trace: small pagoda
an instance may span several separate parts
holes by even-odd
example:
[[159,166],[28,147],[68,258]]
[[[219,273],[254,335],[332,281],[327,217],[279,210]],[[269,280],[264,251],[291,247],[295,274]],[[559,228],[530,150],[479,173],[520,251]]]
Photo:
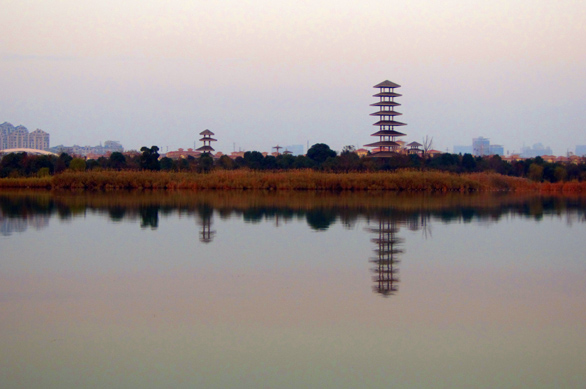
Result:
[[203,142],[203,146],[197,149],[197,151],[199,151],[203,153],[210,153],[216,150],[211,146],[211,142],[216,141],[218,140],[211,137],[216,134],[207,129],[199,134],[203,137],[199,140]]
[[408,149],[407,150],[408,154],[424,155],[423,154],[424,150],[421,148],[423,145],[417,142],[412,142],[408,144],[407,145]]
[[370,136],[379,137],[379,141],[374,143],[363,145],[366,147],[373,147],[372,157],[390,157],[396,154],[399,150],[400,146],[397,142],[397,138],[405,135],[405,134],[395,130],[395,127],[407,125],[406,124],[395,120],[396,116],[403,115],[395,110],[395,107],[401,105],[393,100],[401,95],[395,92],[395,88],[399,88],[401,86],[391,81],[386,80],[374,86],[374,88],[379,88],[379,92],[372,97],[378,97],[379,101],[370,105],[378,108],[378,111],[369,115],[374,116],[378,116],[378,121],[372,125],[379,127],[379,130]]

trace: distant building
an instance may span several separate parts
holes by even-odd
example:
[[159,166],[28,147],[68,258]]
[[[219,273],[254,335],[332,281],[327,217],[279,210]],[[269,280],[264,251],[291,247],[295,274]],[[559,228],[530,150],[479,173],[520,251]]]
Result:
[[88,145],[84,146],[75,145],[69,146],[60,145],[52,147],[50,151],[51,151],[57,154],[65,153],[78,156],[93,158],[103,156],[108,156],[114,152],[124,152],[124,149],[121,144],[117,141],[108,140],[104,142],[104,145],[92,146]]
[[357,153],[359,157],[363,157],[367,155],[368,154],[368,150],[363,148],[360,148],[356,150],[356,155]]
[[502,157],[504,154],[504,147],[501,145],[496,145],[490,144],[490,139],[482,137],[478,137],[473,139],[472,146],[454,146],[453,149],[454,154],[471,154],[475,156],[501,155]]
[[289,145],[284,147],[284,154],[286,151],[290,152],[290,154],[294,156],[303,155],[304,153],[304,146],[302,145]]
[[542,146],[544,145],[540,143],[536,143],[531,147],[525,147],[525,146],[521,148],[521,157],[526,158],[534,158],[538,156],[551,155],[553,154],[552,149],[549,147]]
[[39,129],[29,133],[28,129],[21,125],[15,127],[10,123],[6,122],[1,124],[0,125],[0,150],[18,148],[27,148],[47,151],[49,148],[49,134],[46,132]]
[[173,151],[167,152],[165,156],[168,158],[175,159],[188,159],[186,158],[191,157],[195,158],[200,156],[201,152],[193,150],[192,148],[188,148],[187,150],[180,148],[176,151]]
[[454,146],[453,149],[453,153],[456,154],[472,154],[473,152],[473,147],[471,146],[463,146],[459,145],[461,146]]
[[581,157],[586,156],[586,145],[577,145],[575,151],[575,155]]
[[501,145],[489,145],[489,154],[492,155],[496,155],[503,156],[504,154],[504,147]]
[[478,137],[473,139],[472,147],[473,151],[473,155],[478,156],[485,156],[490,154],[490,140],[487,138],[482,137]]

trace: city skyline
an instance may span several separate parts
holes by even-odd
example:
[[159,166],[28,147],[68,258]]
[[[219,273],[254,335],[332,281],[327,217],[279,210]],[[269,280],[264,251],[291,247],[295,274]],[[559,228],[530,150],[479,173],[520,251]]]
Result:
[[524,144],[548,144],[558,156],[586,142],[582,104],[586,97],[586,49],[585,8],[580,2],[572,1],[444,2],[325,1],[318,3],[285,1],[277,3],[258,0],[243,2],[128,1],[123,3],[31,0],[6,4],[0,19],[5,31],[0,47],[1,118],[50,132],[52,144],[95,144],[104,139],[117,139],[130,150],[149,144],[172,150],[191,145],[206,128],[219,135],[216,150],[269,150],[276,144],[329,144],[333,149],[369,143],[373,129],[370,115],[374,83],[390,79],[402,85],[401,112],[409,127],[407,143],[429,136],[434,138],[434,148],[443,151],[482,135],[512,151]]

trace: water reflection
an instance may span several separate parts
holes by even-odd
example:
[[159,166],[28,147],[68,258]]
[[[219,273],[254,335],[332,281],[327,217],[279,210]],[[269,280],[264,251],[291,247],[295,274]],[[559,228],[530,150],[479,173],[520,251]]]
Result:
[[[7,236],[0,236],[1,268],[0,283],[2,363],[11,374],[2,380],[3,387],[82,387],[101,386],[136,387],[425,387],[581,387],[586,379],[582,363],[586,357],[584,260],[582,256],[586,202],[581,198],[485,195],[408,196],[397,194],[244,193],[240,192],[194,193],[190,192],[96,193],[0,192],[0,220]],[[577,224],[566,229],[563,222]]]
[[200,241],[204,243],[209,243],[212,241],[216,231],[212,230],[212,219],[214,211],[213,207],[208,204],[203,204],[198,207],[198,225],[201,226],[201,230],[199,236]]
[[222,219],[239,218],[248,223],[258,223],[272,219],[277,227],[294,219],[304,220],[311,229],[317,231],[327,231],[334,223],[340,223],[347,228],[352,228],[359,219],[378,220],[382,217],[393,219],[411,230],[423,229],[426,234],[430,233],[429,222],[438,221],[445,223],[496,222],[505,217],[526,217],[538,221],[548,216],[565,218],[568,224],[586,222],[586,197],[487,194],[467,195],[436,195],[373,194],[267,193],[211,192],[201,193],[164,192],[66,193],[31,192],[5,192],[0,192],[0,219],[6,234],[26,231],[25,225],[43,229],[54,216],[63,221],[90,213],[105,214],[112,222],[133,221],[138,220],[141,228],[158,229],[161,215],[178,214],[189,217],[194,217],[202,228],[202,241],[211,241],[214,232],[211,227],[215,213]]
[[398,247],[405,241],[397,236],[399,229],[398,222],[389,218],[383,218],[381,217],[378,222],[378,226],[366,229],[377,236],[370,240],[377,245],[374,251],[377,255],[370,261],[376,265],[372,270],[376,274],[373,278],[375,284],[373,288],[374,291],[381,294],[386,297],[395,293],[398,289],[397,285],[399,281],[398,274],[398,264],[399,262],[398,255],[404,252]]
[[30,227],[38,230],[47,227],[51,219],[66,220],[92,213],[106,216],[113,223],[138,221],[140,228],[154,230],[159,228],[162,216],[176,214],[194,218],[200,243],[213,243],[215,235],[223,233],[212,228],[215,215],[223,220],[240,219],[247,223],[273,222],[276,227],[293,220],[304,221],[310,229],[318,233],[325,231],[338,222],[346,229],[353,229],[360,219],[368,223],[367,231],[372,234],[375,256],[369,259],[373,264],[373,291],[386,297],[398,292],[400,258],[403,253],[404,238],[399,236],[401,227],[414,231],[422,231],[424,237],[431,237],[431,227],[434,222],[449,223],[495,223],[506,217],[523,217],[539,221],[548,216],[562,218],[569,224],[586,222],[586,197],[487,194],[465,195],[410,195],[391,193],[326,194],[322,193],[180,192],[118,192],[112,193],[32,192],[0,192],[0,234],[6,237],[14,233],[24,233]]

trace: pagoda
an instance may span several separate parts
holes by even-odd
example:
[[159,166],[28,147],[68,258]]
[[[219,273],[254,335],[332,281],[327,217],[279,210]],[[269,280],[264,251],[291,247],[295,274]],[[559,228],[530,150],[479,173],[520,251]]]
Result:
[[203,146],[197,149],[197,151],[199,151],[203,153],[210,153],[214,151],[215,151],[211,146],[211,142],[213,141],[218,141],[210,136],[215,135],[215,134],[209,130],[207,129],[199,134],[203,136],[203,137],[199,140],[203,142]]
[[401,105],[393,100],[401,95],[393,91],[401,85],[386,80],[373,87],[379,89],[379,92],[372,97],[378,97],[379,101],[370,105],[378,107],[378,111],[369,115],[374,116],[378,116],[378,121],[372,125],[379,127],[379,130],[370,136],[379,137],[379,141],[371,144],[363,145],[366,147],[374,147],[372,157],[390,157],[396,154],[400,148],[396,138],[406,135],[393,129],[398,126],[402,126],[407,124],[395,120],[395,116],[403,115],[393,109],[397,106]]

